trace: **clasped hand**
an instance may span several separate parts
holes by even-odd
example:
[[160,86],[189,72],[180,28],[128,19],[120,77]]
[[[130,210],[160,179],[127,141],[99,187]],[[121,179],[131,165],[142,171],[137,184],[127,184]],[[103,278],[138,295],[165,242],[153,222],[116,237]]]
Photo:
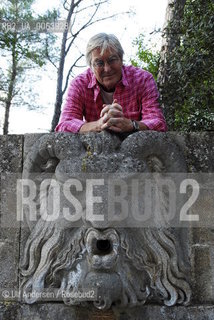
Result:
[[111,105],[103,105],[103,108],[100,115],[101,119],[100,120],[102,121],[101,130],[107,129],[111,130],[115,132],[128,132],[133,130],[133,128],[132,123],[130,119],[125,118],[121,105],[118,104],[116,98]]

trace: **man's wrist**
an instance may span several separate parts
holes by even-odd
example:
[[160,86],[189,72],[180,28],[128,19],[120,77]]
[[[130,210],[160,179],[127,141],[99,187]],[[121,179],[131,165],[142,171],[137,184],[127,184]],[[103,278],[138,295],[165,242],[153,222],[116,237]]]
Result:
[[139,123],[135,120],[131,120],[133,128],[133,130],[131,131],[136,132],[140,130],[140,128]]
[[132,132],[135,132],[147,130],[149,129],[143,122],[134,120],[131,120],[132,127],[132,129],[133,127]]
[[95,121],[91,122],[85,122],[81,127],[79,131],[79,133],[95,132],[99,132],[102,131],[101,128],[99,121]]

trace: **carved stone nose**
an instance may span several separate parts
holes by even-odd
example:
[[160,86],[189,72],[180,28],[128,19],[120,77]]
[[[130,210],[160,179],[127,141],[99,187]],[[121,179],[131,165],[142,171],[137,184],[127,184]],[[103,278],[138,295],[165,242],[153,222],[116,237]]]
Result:
[[94,251],[93,253],[95,254],[104,255],[111,253],[112,249],[112,244],[110,240],[108,239],[96,239]]

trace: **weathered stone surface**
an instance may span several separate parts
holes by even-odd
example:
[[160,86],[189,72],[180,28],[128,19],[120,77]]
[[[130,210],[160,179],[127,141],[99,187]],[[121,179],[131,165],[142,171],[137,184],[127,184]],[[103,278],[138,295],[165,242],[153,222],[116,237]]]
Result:
[[196,303],[202,303],[205,301],[208,303],[214,303],[214,272],[213,259],[214,247],[207,244],[194,244],[193,246],[194,268],[194,273],[195,277],[193,285],[194,285],[194,296],[193,298]]
[[214,229],[212,228],[197,228],[194,230],[192,242],[195,244],[206,245],[214,246]]
[[22,170],[22,158],[23,140],[23,136],[15,135],[10,135],[8,136],[0,136],[0,151],[1,149],[0,156],[0,173],[11,172],[21,172]]
[[[192,229],[192,247],[190,248],[191,254],[191,258],[193,301],[196,303],[214,303],[214,265],[213,254],[214,242],[213,213],[214,213],[213,190],[207,192],[206,189],[200,202],[197,202],[197,206],[195,206],[195,211],[200,213],[201,218],[203,216],[205,227],[197,227]],[[214,173],[214,132],[181,133],[171,132],[170,135],[173,136],[176,142],[179,146],[185,157],[188,169],[188,172],[199,173],[199,172],[206,173]],[[204,192],[200,189],[200,193]]]
[[[44,135],[38,134],[25,136],[25,160],[30,150],[31,154],[26,168],[28,172],[43,172],[48,171],[51,175],[57,169],[58,177],[62,177],[64,172],[117,172],[122,171],[126,173],[132,171],[141,172],[147,168],[151,170],[160,170],[163,166],[165,159],[167,155],[166,171],[169,171],[169,160],[173,162],[173,171],[186,171],[185,164],[186,162],[188,172],[214,172],[214,138],[213,133],[180,133],[172,132],[159,135],[163,136],[158,144],[157,140],[158,133],[136,133],[126,138],[110,135],[104,133],[98,134],[77,135],[67,134],[48,134],[43,141],[38,152],[39,138]],[[184,230],[173,231],[172,237],[177,239],[176,250],[179,265],[190,283],[193,294],[191,306],[184,306],[166,307],[158,305],[144,305],[138,309],[134,309],[127,306],[123,311],[118,309],[102,311],[93,309],[90,311],[83,308],[76,309],[72,306],[67,306],[60,303],[42,303],[30,305],[22,304],[17,304],[7,301],[0,306],[0,319],[7,320],[18,319],[51,319],[80,320],[84,319],[101,320],[107,319],[130,320],[151,320],[156,319],[171,320],[209,320],[214,319],[214,308],[205,304],[214,304],[214,235],[213,228],[200,228],[192,228],[190,235]],[[0,273],[0,286],[6,288],[17,287],[18,260],[20,236],[18,230],[14,232],[14,228],[0,229],[2,244],[0,251],[1,266]],[[0,168],[0,172],[11,171],[14,167],[16,172],[20,172],[22,167],[22,137],[9,136],[0,138],[0,143],[6,150],[5,155],[0,155],[3,164]],[[2,207],[7,216],[9,221],[13,221],[16,213],[12,210],[15,190],[10,186],[9,206],[3,203]],[[21,260],[23,260],[25,244],[30,233],[29,229],[23,228],[21,236]],[[206,216],[207,197],[211,195],[205,194],[201,203],[197,205],[197,210],[203,210]],[[67,247],[74,234],[73,230],[68,228],[64,234]],[[141,246],[137,242],[137,232],[130,236],[136,248]],[[104,283],[108,283],[110,278],[106,277],[98,279]],[[119,287],[107,286],[116,293]],[[87,278],[88,284],[95,282],[93,278]],[[209,222],[212,218],[212,213],[209,209]],[[38,232],[42,231],[42,222],[38,228]],[[145,157],[149,157],[149,162],[143,161]],[[62,249],[59,238],[57,246]],[[180,150],[180,156],[176,155],[176,150]],[[102,240],[107,240],[102,232]],[[36,148],[32,147],[35,142],[38,144]],[[153,149],[152,158],[148,155]],[[137,266],[132,265],[131,272]],[[35,241],[37,235],[39,240],[39,233],[35,234]],[[57,231],[54,226],[51,232]],[[116,230],[120,237],[123,234]],[[155,147],[152,141],[156,140]],[[147,303],[152,303],[148,298]],[[158,302],[163,304],[163,299]],[[96,224],[92,229],[96,230]],[[38,246],[39,252],[42,247]]]
[[44,135],[45,134],[37,133],[35,133],[30,134],[25,134],[24,137],[23,155],[23,160],[24,162],[27,155],[34,143]]
[[132,309],[120,314],[105,312],[99,312],[81,311],[75,310],[70,307],[60,304],[51,304],[51,303],[35,305],[15,304],[11,303],[6,305],[0,305],[0,319],[3,320],[60,320],[129,320],[198,320],[214,320],[214,309],[213,305],[201,305],[185,307],[163,307],[155,305],[143,306],[140,310]]
[[[214,132],[200,132],[188,133],[172,132],[168,132],[167,136],[172,138],[176,144],[177,144],[184,156],[186,161],[188,172],[214,172]],[[32,146],[43,134],[25,134],[24,152],[25,156],[27,154]],[[89,144],[89,137],[93,135],[99,137],[99,135],[95,134],[88,134],[84,135],[85,145]],[[105,140],[105,145],[107,142]]]
[[12,288],[18,286],[18,273],[19,251],[19,246],[20,226],[16,219],[16,212],[14,211],[16,198],[16,184],[14,184],[14,177],[18,173],[22,171],[22,160],[23,138],[22,136],[10,135],[12,136],[0,136],[0,147],[1,151],[0,156],[1,192],[0,190],[1,201],[1,205],[0,209],[1,215],[0,238],[0,288]]
[[[90,226],[83,225],[77,229],[71,222],[64,219],[61,213],[55,222],[49,223],[42,219],[42,211],[38,221],[33,223],[35,227],[32,231],[25,247],[25,251],[21,257],[22,266],[21,271],[22,289],[31,293],[35,290],[39,292],[54,287],[67,293],[84,288],[95,289],[97,293],[92,302],[66,298],[61,298],[67,305],[80,304],[84,307],[93,304],[96,309],[109,310],[113,305],[120,309],[126,309],[132,306],[142,305],[146,302],[155,301],[169,306],[189,303],[191,292],[187,279],[187,267],[183,258],[188,256],[187,236],[179,230],[175,234],[169,229],[159,227],[143,228],[131,228],[99,223],[92,221]],[[64,182],[75,174],[88,173],[123,173],[123,175],[144,172],[186,172],[185,161],[179,148],[167,134],[160,134],[156,132],[133,134],[124,139],[106,132],[98,134],[79,135],[57,134],[43,136],[33,147],[26,158],[24,168],[24,174],[30,178],[36,173],[36,179],[41,177],[47,172],[54,174],[59,181]],[[31,296],[26,302],[31,303],[40,300]],[[178,244],[183,241],[182,250]]]
[[179,146],[184,156],[185,156],[188,170],[188,172],[214,172],[214,132],[199,132],[189,133],[169,132],[168,134],[173,137]]

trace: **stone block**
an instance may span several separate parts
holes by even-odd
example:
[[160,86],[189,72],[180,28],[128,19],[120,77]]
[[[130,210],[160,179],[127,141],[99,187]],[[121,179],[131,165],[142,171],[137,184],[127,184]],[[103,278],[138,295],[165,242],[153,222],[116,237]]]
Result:
[[213,254],[213,250],[214,250],[213,246],[209,246],[208,244],[194,244],[192,248],[192,270],[194,275],[193,286],[193,303],[214,303],[214,277],[213,258],[214,258]]
[[11,289],[18,286],[18,272],[19,250],[20,224],[16,221],[16,178],[22,171],[22,160],[23,140],[23,136],[13,135],[7,136],[0,136],[0,146],[1,150],[0,157],[1,189],[1,209],[0,244],[0,289],[5,288]]
[[19,135],[14,135],[2,136],[1,134],[0,139],[0,151],[1,149],[0,158],[0,173],[13,172],[21,172],[22,170],[22,160],[23,140],[23,136]]
[[[88,172],[109,172],[107,170],[127,172],[135,171],[140,172],[147,166],[148,170],[161,169],[160,163],[164,159],[163,154],[170,154],[169,158],[173,163],[173,169],[185,170],[185,161],[189,172],[195,173],[200,172],[205,173],[214,172],[214,133],[180,133],[172,132],[160,135],[160,142],[152,152],[153,146],[151,142],[153,137],[158,144],[156,133],[137,133],[132,136],[120,138],[103,133],[99,134],[76,135],[70,134],[50,134],[45,136],[44,143],[40,145],[39,156],[36,149],[32,153],[32,159],[29,163],[28,169],[34,171],[33,162],[39,162],[41,173],[49,167],[51,174],[58,165],[58,172]],[[40,302],[28,305],[5,300],[3,304],[0,300],[0,320],[47,320],[51,319],[58,320],[155,320],[214,320],[214,229],[212,225],[205,228],[201,226],[191,230],[191,237],[187,230],[175,230],[171,239],[176,238],[179,244],[176,248],[178,267],[182,269],[190,284],[192,291],[191,306],[180,306],[176,305],[171,307],[160,305],[155,301],[148,299],[145,305],[138,308],[127,307],[122,311],[113,307],[111,309],[102,311],[65,305],[60,302]],[[18,276],[18,261],[24,257],[23,251],[28,237],[32,230],[16,224],[16,190],[14,182],[18,175],[12,175],[22,172],[23,154],[25,159],[34,144],[44,134],[30,134],[23,136],[0,136],[0,145],[2,152],[0,156],[0,170],[2,174],[1,185],[1,222],[5,222],[0,228],[0,289],[5,288],[13,289],[19,287]],[[212,189],[208,195],[205,188],[200,203],[195,204],[192,213],[198,212],[203,213],[204,220],[212,221]],[[69,240],[65,244],[69,242],[71,233],[67,232],[64,236]],[[45,148],[52,142],[55,148]],[[176,156],[177,147],[180,151],[180,157]],[[162,235],[161,244],[165,241],[166,236]],[[143,139],[145,143],[138,154]],[[164,144],[165,153],[161,153],[161,149]],[[149,148],[152,153],[152,157],[147,154]],[[134,239],[136,232],[129,239]],[[56,154],[51,157],[54,149]],[[42,251],[38,248],[38,255]],[[53,162],[55,156],[58,160]],[[111,290],[113,295],[116,290]],[[58,247],[58,241],[54,245]],[[106,283],[108,278],[105,274]],[[140,274],[136,272],[136,277]]]
[[187,165],[188,169],[188,172],[214,172],[214,142],[213,144],[214,138],[214,132],[193,132],[189,133],[169,132],[168,134],[173,137],[181,149],[186,158]]
[[24,137],[23,155],[23,161],[25,161],[25,159],[28,153],[33,145],[40,137],[44,135],[45,134],[39,133],[32,133],[30,134],[25,134]]
[[198,320],[214,320],[214,305],[201,305],[185,307],[180,306],[170,307],[165,307],[157,305],[153,305],[143,306],[137,309],[130,309],[125,312],[118,312],[114,313],[100,311],[95,313],[90,311],[81,313],[73,308],[60,304],[52,304],[54,303],[30,305],[23,304],[23,305],[11,303],[9,304],[4,304],[0,305],[0,319],[3,320],[60,320],[129,320]]

